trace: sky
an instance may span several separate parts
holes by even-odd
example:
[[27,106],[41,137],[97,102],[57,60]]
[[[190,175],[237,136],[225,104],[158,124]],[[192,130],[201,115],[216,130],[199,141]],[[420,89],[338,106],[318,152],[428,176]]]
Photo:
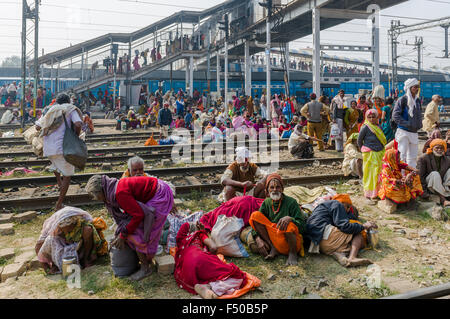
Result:
[[[54,0],[41,0],[40,13],[40,38],[39,52],[49,53],[108,33],[119,32],[132,32],[140,28],[144,27],[181,10],[202,10],[224,2],[224,0],[117,0],[74,0],[70,1]],[[409,25],[450,16],[450,0],[410,0],[404,3],[381,11],[381,20],[380,41],[381,51],[380,61],[386,63],[390,61],[388,42],[388,31],[391,19],[400,19],[402,24]],[[401,65],[417,67],[417,53],[412,46],[405,46],[406,42],[414,43],[416,36],[424,36],[424,68],[430,68],[436,66],[441,69],[445,67],[450,67],[450,59],[442,59],[444,47],[444,29],[437,27],[432,29],[401,35],[399,50]],[[2,14],[0,18],[0,61],[11,55],[21,55],[21,34],[22,0],[0,0]],[[370,36],[371,30],[365,20],[354,20],[347,23],[325,30],[321,32],[321,44],[370,45]],[[312,48],[312,37],[308,36],[291,42],[290,47],[296,49]],[[370,53],[347,53],[331,51],[327,54],[334,55],[370,59]],[[34,6],[34,0],[28,0],[29,4]]]

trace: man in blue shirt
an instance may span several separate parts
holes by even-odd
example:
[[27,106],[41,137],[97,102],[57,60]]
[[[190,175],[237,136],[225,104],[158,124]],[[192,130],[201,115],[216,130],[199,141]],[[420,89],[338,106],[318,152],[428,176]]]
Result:
[[401,160],[405,162],[411,167],[416,168],[417,163],[418,147],[419,140],[417,131],[422,128],[422,121],[421,102],[418,94],[420,86],[418,80],[414,78],[405,81],[404,90],[405,88],[405,95],[398,99],[393,111],[393,120],[398,126],[395,137],[395,139],[398,143],[398,149],[400,153]]
[[184,103],[184,99],[180,96],[178,96],[178,98],[176,102],[176,108],[178,117],[179,116],[183,116],[184,114],[184,108],[185,104]]

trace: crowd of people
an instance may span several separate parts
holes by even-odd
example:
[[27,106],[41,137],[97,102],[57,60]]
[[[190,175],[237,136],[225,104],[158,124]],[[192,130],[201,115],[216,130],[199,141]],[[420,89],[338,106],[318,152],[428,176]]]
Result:
[[[181,90],[164,94],[159,90],[143,97],[139,106],[129,108],[126,115],[117,114],[118,129],[159,126],[162,140],[169,138],[169,128],[184,128],[200,132],[193,135],[200,142],[224,141],[237,135],[257,140],[263,133],[270,138],[287,138],[290,154],[296,158],[313,158],[315,141],[319,152],[332,149],[344,154],[343,170],[345,175],[353,174],[361,180],[365,196],[370,205],[383,201],[407,208],[413,207],[417,198],[429,199],[435,193],[443,206],[450,206],[450,164],[448,147],[450,132],[443,141],[439,128],[440,122],[438,109],[443,98],[435,94],[422,117],[418,80],[409,78],[405,83],[405,94],[396,100],[385,96],[383,87],[379,86],[367,95],[362,95],[355,99],[341,90],[334,98],[310,94],[310,102],[300,106],[294,97],[275,94],[267,108],[265,96],[234,96],[229,102],[220,98],[210,103],[207,97],[195,89],[191,97]],[[347,194],[337,194],[320,203],[310,212],[305,211],[296,199],[284,193],[285,187],[282,177],[276,173],[268,174],[252,162],[252,154],[246,147],[237,147],[234,161],[225,169],[220,181],[224,189],[218,198],[222,205],[208,214],[225,214],[229,217],[235,216],[245,220],[239,237],[253,253],[261,255],[265,261],[285,254],[287,265],[297,265],[299,255],[320,253],[334,257],[341,266],[350,267],[371,264],[370,260],[358,257],[360,250],[368,245],[371,230],[378,227],[374,222],[360,222],[358,211]],[[62,141],[67,128],[60,119],[65,118],[79,136],[85,126],[93,130],[92,121],[85,121],[85,117],[68,94],[60,94],[36,122],[36,128],[43,138],[43,154],[50,159],[60,190],[60,196],[55,207],[56,212],[45,223],[35,251],[48,273],[61,271],[62,261],[67,256],[75,256],[82,267],[88,267],[107,252],[107,243],[102,233],[107,227],[105,221],[79,209],[63,206],[64,198],[76,168],[64,158]],[[140,280],[151,275],[153,260],[157,254],[165,225],[169,217],[178,214],[174,203],[175,189],[170,183],[144,173],[144,161],[138,157],[129,159],[127,168],[120,180],[99,175],[92,176],[85,189],[95,200],[103,203],[116,225],[115,237],[110,244],[117,252],[127,249],[134,251],[139,267],[128,274],[131,280]],[[172,253],[175,261],[174,279],[181,288],[205,298],[220,298],[247,291],[245,287],[258,284],[258,279],[217,255],[217,244],[211,236],[213,226],[218,219],[214,223],[209,219],[179,224]],[[421,128],[429,134],[422,155],[418,156],[418,132]]]

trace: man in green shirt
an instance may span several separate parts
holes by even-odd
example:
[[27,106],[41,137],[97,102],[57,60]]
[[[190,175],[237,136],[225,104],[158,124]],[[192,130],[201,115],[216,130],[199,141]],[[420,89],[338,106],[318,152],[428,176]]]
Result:
[[302,234],[306,231],[306,218],[295,199],[283,194],[284,187],[282,179],[278,174],[272,174],[267,177],[266,186],[266,192],[268,196],[262,204],[259,211],[253,213],[250,218],[249,222],[253,229],[252,234],[255,240],[256,250],[259,253],[267,260],[272,259],[279,254],[288,255],[286,265],[295,265],[298,263],[297,258],[297,253],[304,257],[303,242]]

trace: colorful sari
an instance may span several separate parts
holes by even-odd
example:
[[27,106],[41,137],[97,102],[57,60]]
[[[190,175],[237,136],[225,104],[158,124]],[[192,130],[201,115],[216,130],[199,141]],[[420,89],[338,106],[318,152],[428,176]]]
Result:
[[[82,231],[84,226],[89,226],[93,228],[93,242],[92,253],[99,255],[105,255],[108,251],[108,246],[102,232],[108,227],[102,218],[94,218],[87,212],[78,208],[67,206],[56,212],[44,222],[42,231],[37,243],[43,243],[37,255],[40,262],[48,264],[51,268],[54,264],[62,272],[62,262],[63,258],[75,256],[78,261],[78,252],[82,246]],[[60,225],[68,219],[73,219],[76,223],[74,229],[67,234],[63,234],[60,229]]]
[[381,124],[382,129],[388,142],[392,141],[394,138],[395,137],[391,125],[392,108],[389,106],[385,106],[381,109],[387,114],[385,114],[385,118],[383,122]]
[[227,264],[220,260],[218,256],[209,252],[204,242],[208,237],[207,233],[202,230],[190,233],[190,224],[186,223],[181,226],[176,237],[177,248],[175,256],[175,267],[174,276],[179,287],[193,294],[196,294],[194,288],[196,284],[211,284],[220,281],[225,282],[230,279],[237,279],[237,285],[233,288],[236,290],[245,286],[247,282],[247,278],[246,273],[240,270],[235,264],[231,263]]
[[382,178],[380,189],[378,195],[383,200],[387,198],[389,199],[397,204],[407,203],[412,199],[414,199],[423,194],[423,191],[419,175],[416,175],[413,179],[412,187],[397,184],[397,180],[403,178],[402,171],[408,167],[408,165],[400,160],[400,156],[398,151],[394,149],[390,149],[386,151],[383,160],[383,167],[381,175],[381,180]]
[[357,109],[349,108],[346,110],[346,114],[344,120],[345,127],[346,129],[347,137],[350,137],[352,134],[360,132],[358,130],[358,126],[359,112]]
[[[369,148],[363,146],[361,149],[363,156],[363,182],[365,197],[370,198],[375,198],[378,194],[380,178],[380,174],[382,167],[382,160],[385,153],[384,149],[378,152],[373,151]],[[369,128],[372,133],[374,133],[383,146],[384,147],[387,143],[386,137],[385,137],[383,132],[379,126],[371,124],[367,119],[364,124]],[[373,109],[366,112],[378,112]]]

